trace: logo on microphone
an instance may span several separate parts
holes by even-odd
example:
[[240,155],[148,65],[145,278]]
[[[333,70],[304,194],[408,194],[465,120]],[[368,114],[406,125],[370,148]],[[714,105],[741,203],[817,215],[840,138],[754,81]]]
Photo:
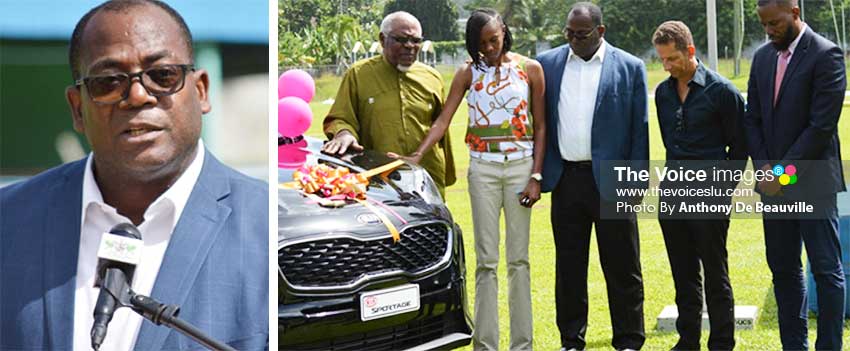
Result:
[[98,251],[98,257],[131,264],[138,264],[141,259],[141,247],[143,243],[142,240],[108,233],[104,233],[102,237]]
[[136,246],[132,244],[130,244],[123,242],[113,242],[109,241],[105,243],[111,250],[116,250],[117,252],[121,252],[128,255],[132,254],[136,248]]

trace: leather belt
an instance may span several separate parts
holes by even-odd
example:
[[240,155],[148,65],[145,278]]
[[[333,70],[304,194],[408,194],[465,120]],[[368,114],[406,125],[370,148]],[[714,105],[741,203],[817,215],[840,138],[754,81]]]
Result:
[[501,163],[525,159],[533,156],[533,150],[521,150],[517,151],[508,153],[486,152],[482,152],[470,151],[470,157],[486,161]]
[[583,169],[586,168],[592,168],[592,161],[572,161],[564,160],[564,167],[569,168]]

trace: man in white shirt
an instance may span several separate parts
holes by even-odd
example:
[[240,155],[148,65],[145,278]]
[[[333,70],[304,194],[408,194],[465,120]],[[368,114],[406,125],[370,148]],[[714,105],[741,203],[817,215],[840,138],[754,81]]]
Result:
[[[74,84],[65,90],[75,130],[84,134],[93,152],[85,159],[54,168],[23,182],[0,190],[0,230],[3,234],[0,256],[0,349],[91,349],[92,313],[101,289],[94,287],[98,248],[102,235],[120,222],[136,225],[142,235],[141,259],[130,284],[134,291],[168,304],[181,305],[180,317],[215,339],[239,349],[261,349],[268,346],[268,188],[265,183],[245,177],[222,164],[206,151],[200,139],[202,115],[210,111],[208,96],[209,78],[205,70],[193,67],[192,36],[182,17],[165,3],[151,0],[122,0],[105,2],[81,18],[71,39],[69,55]],[[112,350],[197,348],[201,346],[183,335],[145,320],[125,307],[116,311],[100,349]]]
[[557,321],[563,349],[585,349],[588,309],[587,274],[591,227],[595,225],[601,264],[605,274],[613,331],[612,346],[617,349],[641,349],[645,339],[643,316],[643,288],[639,257],[639,246],[637,222],[633,212],[619,218],[608,218],[601,209],[613,202],[606,194],[610,189],[600,182],[600,174],[612,172],[613,162],[631,162],[633,166],[645,165],[648,158],[647,96],[645,67],[639,59],[607,43],[603,38],[606,28],[602,23],[602,13],[598,6],[586,1],[574,4],[568,15],[565,33],[568,44],[543,53],[537,59],[543,66],[546,84],[547,124],[547,149],[544,163],[542,188],[544,192],[552,191],[551,219],[556,250],[556,293]]

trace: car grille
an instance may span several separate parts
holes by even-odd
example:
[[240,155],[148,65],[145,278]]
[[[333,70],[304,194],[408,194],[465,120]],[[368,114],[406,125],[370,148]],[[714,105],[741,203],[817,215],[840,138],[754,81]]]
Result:
[[295,351],[315,351],[319,350],[326,351],[390,351],[408,349],[437,339],[462,329],[457,321],[465,317],[456,315],[449,318],[444,316],[427,318],[423,320],[419,320],[406,324],[374,330],[363,333],[356,333],[332,340],[326,340],[316,343],[293,345],[280,345],[280,350]]
[[326,288],[352,286],[367,276],[400,271],[415,275],[421,273],[439,264],[448,251],[449,233],[445,223],[431,223],[407,228],[400,233],[401,239],[394,244],[392,237],[363,241],[348,237],[336,237],[292,244],[281,248],[278,255],[279,265],[286,280],[295,288]]

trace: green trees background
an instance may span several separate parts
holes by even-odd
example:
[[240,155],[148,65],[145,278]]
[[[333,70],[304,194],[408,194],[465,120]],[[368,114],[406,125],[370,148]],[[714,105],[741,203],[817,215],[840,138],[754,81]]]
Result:
[[428,39],[434,41],[450,41],[457,40],[459,31],[456,22],[458,15],[457,7],[450,0],[433,0],[429,1],[415,0],[392,0],[387,2],[383,10],[384,15],[398,11],[408,11],[419,19],[423,30],[423,36]]
[[279,22],[279,63],[283,66],[316,65],[350,63],[348,53],[358,41],[364,44],[368,50],[370,43],[378,41],[380,22],[384,15],[399,10],[410,12],[419,19],[423,27],[423,37],[433,41],[457,41],[459,32],[456,22],[458,18],[457,6],[450,0],[278,0]]
[[[398,10],[412,12],[423,24],[423,35],[443,50],[462,46],[463,30],[457,19],[464,19],[469,10],[481,7],[489,7],[497,9],[511,28],[515,38],[515,51],[535,55],[537,42],[548,42],[553,48],[564,43],[562,32],[569,9],[578,0],[279,0],[279,55],[281,66],[296,66],[350,63],[346,53],[358,40],[367,45],[377,40],[380,21],[384,14]],[[705,0],[592,0],[603,9],[603,22],[608,27],[605,40],[638,56],[646,57],[652,55],[651,35],[658,24],[673,19],[684,21],[692,30],[698,51],[705,54],[707,45]],[[816,31],[841,45],[845,28],[845,18],[850,16],[850,0],[801,0],[805,21]],[[729,57],[733,54],[734,7],[737,0],[716,0],[718,45],[719,55],[723,58],[727,48]],[[756,12],[756,0],[743,0],[744,48],[764,41],[765,37]]]

